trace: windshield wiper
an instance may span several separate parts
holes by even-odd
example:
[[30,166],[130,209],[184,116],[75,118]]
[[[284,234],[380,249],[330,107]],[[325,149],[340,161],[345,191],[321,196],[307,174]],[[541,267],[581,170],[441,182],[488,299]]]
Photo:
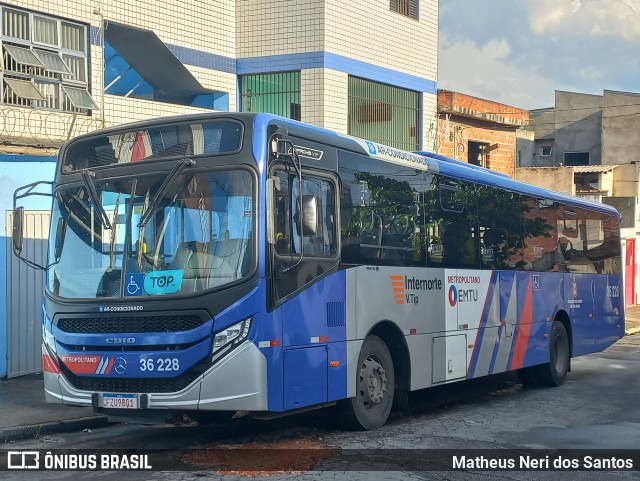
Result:
[[187,167],[193,167],[196,163],[194,160],[186,158],[179,161],[172,169],[156,192],[153,198],[148,205],[146,209],[142,214],[139,222],[137,226],[139,228],[144,228],[150,219],[152,214],[163,195],[165,194],[167,189],[178,175]]
[[87,169],[81,170],[82,179],[90,199],[94,206],[98,211],[99,215],[102,217],[104,228],[109,230],[113,228],[111,223],[99,197],[91,176],[91,172]]

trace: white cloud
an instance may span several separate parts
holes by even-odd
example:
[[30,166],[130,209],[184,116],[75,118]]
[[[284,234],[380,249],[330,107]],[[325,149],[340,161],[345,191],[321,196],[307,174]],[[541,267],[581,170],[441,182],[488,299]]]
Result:
[[525,2],[525,6],[529,10],[531,30],[537,34],[558,36],[571,35],[578,31],[589,32],[591,36],[598,37],[606,36],[623,38],[628,41],[640,39],[640,0],[537,0]]
[[556,86],[550,78],[540,74],[530,67],[519,67],[508,60],[511,49],[509,42],[503,39],[490,41],[481,47],[470,39],[456,40],[448,36],[446,32],[441,31],[440,37],[439,70],[439,88],[452,90],[521,108],[530,109],[551,106],[554,102],[554,91]]

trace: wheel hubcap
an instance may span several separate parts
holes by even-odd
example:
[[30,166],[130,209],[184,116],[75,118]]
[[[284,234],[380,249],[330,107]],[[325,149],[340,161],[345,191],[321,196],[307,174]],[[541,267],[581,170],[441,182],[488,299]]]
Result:
[[360,391],[364,398],[364,404],[368,406],[372,404],[377,405],[383,400],[387,390],[386,383],[387,380],[385,370],[376,357],[370,355],[364,362],[361,368],[360,375],[360,383],[361,387]]

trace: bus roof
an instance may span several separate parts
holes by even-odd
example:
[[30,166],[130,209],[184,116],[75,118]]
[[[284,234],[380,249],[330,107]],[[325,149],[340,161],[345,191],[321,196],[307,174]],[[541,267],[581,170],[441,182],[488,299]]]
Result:
[[276,123],[287,127],[290,134],[299,137],[367,155],[381,160],[404,165],[422,170],[426,170],[463,180],[508,190],[522,194],[555,201],[577,207],[601,212],[621,217],[614,207],[567,194],[539,187],[511,179],[508,175],[481,167],[472,165],[431,152],[421,151],[413,152],[405,151],[377,143],[338,133],[318,127],[268,114],[259,114],[256,118],[256,127],[262,123]]

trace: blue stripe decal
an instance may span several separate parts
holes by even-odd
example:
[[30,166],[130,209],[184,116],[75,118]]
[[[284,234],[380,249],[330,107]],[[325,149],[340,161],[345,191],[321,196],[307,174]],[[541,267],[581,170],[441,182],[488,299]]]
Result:
[[494,373],[495,364],[500,345],[502,333],[505,327],[501,324],[498,328],[495,344],[490,364],[488,371],[488,376]]
[[324,67],[340,71],[371,80],[388,84],[420,92],[430,93],[435,95],[437,92],[437,84],[435,81],[400,72],[365,62],[334,54],[329,52],[324,53],[325,60]]
[[400,72],[343,56],[328,52],[309,52],[303,53],[268,56],[237,59],[237,71],[238,75],[297,70],[315,68],[328,68],[371,80],[388,84],[416,91],[437,94],[437,85],[435,81]]
[[[502,334],[506,327],[504,321],[509,321],[507,318],[507,313],[511,302],[517,302],[517,299],[511,299],[511,295],[516,278],[514,272],[499,272],[499,302],[500,327],[499,325],[497,335],[488,373],[489,374],[493,374],[501,342],[503,343],[508,341],[501,339]],[[512,351],[509,356],[509,360],[511,359]]]
[[[329,52],[321,51],[244,58],[236,59],[177,45],[166,43],[167,48],[184,64],[238,75],[288,71],[315,68],[326,68],[336,70],[367,79],[415,91],[433,94],[437,94],[437,83],[430,79],[408,74]],[[92,45],[101,46],[101,29],[95,26],[90,26],[90,40]]]
[[477,336],[467,376],[468,379],[472,379],[474,374],[481,348],[486,325],[493,300],[493,295],[496,285],[496,281],[498,277],[498,271],[494,271],[491,275],[490,283],[484,308],[478,329]]
[[234,74],[236,73],[236,60],[232,58],[175,45],[166,44],[170,51],[184,64]]
[[289,71],[324,67],[324,61],[323,52],[308,52],[300,53],[244,58],[237,59],[237,74],[241,75],[248,74]]

